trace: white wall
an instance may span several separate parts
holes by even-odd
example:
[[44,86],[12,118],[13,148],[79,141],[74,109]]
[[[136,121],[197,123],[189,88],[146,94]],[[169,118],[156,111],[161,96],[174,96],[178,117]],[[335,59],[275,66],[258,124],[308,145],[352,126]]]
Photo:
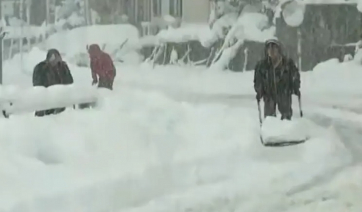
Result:
[[170,5],[170,4],[169,0],[162,0],[162,15],[168,15],[170,11],[169,9]]
[[207,23],[208,21],[210,9],[210,0],[183,0],[183,16],[182,18],[184,22],[197,23]]
[[2,4],[2,16],[5,17],[3,16],[8,15],[10,16],[14,15],[14,0],[10,0],[4,1],[6,0],[1,0],[3,1],[0,1]]

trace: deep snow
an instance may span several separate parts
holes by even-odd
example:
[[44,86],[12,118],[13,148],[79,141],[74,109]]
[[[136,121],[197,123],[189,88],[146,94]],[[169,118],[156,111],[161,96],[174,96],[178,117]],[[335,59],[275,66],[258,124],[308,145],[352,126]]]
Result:
[[[340,64],[332,60],[321,64],[312,72],[302,74],[303,105],[308,118],[305,125],[315,137],[303,145],[275,149],[262,147],[259,140],[260,129],[252,83],[252,72],[242,73],[219,72],[198,68],[171,66],[151,68],[147,63],[136,66],[117,65],[118,73],[114,92],[104,92],[98,109],[77,111],[69,109],[63,114],[36,119],[32,114],[15,115],[9,119],[0,119],[0,149],[1,153],[0,208],[5,211],[166,211],[266,211],[354,211],[359,212],[362,207],[358,198],[361,188],[361,160],[356,155],[362,152],[358,143],[347,142],[332,123],[322,127],[314,123],[315,114],[329,117],[336,123],[341,119],[359,123],[362,118],[359,114],[344,111],[355,109],[361,102],[359,91],[361,73],[356,61]],[[0,98],[12,92],[30,87],[32,67],[46,56],[40,49],[33,49],[24,59],[25,74],[19,70],[19,56],[4,63],[5,83]],[[82,86],[91,84],[90,69],[69,64],[77,85]],[[320,177],[328,181],[317,182]],[[352,152],[350,143],[356,146]]]

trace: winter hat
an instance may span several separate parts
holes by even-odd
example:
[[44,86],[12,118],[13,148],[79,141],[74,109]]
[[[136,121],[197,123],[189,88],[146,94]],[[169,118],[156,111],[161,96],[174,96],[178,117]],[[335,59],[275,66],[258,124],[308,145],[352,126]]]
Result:
[[280,54],[283,54],[283,48],[281,42],[280,42],[276,39],[269,39],[265,41],[265,56],[267,56],[267,50],[270,44],[274,44],[276,45],[278,49]]
[[53,61],[58,58],[59,59],[61,60],[61,56],[58,50],[54,49],[50,49],[50,51],[49,49],[46,56],[46,60],[49,61]]

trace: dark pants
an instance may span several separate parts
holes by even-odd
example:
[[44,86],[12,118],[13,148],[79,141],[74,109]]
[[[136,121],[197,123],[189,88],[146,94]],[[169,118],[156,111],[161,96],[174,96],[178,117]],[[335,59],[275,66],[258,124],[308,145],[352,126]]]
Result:
[[283,120],[285,119],[290,120],[292,117],[293,112],[292,109],[292,96],[289,94],[282,94],[277,96],[276,100],[275,102],[275,98],[268,97],[264,97],[264,117],[271,116],[276,116],[276,106],[278,106],[278,109],[281,114],[281,119]]
[[98,88],[106,88],[112,90],[113,90],[113,83],[114,79],[99,78],[101,79],[99,79]]
[[35,116],[41,117],[44,116],[49,115],[62,113],[64,110],[65,112],[65,108],[58,108],[56,109],[52,109],[41,111],[37,111],[35,112]]

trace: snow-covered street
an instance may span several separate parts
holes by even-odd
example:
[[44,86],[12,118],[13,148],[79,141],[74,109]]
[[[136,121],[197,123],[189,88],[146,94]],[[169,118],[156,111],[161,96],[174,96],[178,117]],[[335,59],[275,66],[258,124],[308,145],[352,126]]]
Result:
[[[28,113],[15,115],[8,119],[0,119],[1,179],[0,208],[5,211],[88,211],[173,211],[258,211],[273,212],[286,211],[290,212],[305,211],[359,211],[362,206],[358,198],[361,194],[362,160],[361,126],[362,114],[356,112],[361,102],[358,66],[351,62],[337,66],[332,60],[329,65],[335,67],[322,83],[316,76],[323,73],[325,68],[302,74],[303,107],[306,118],[305,125],[313,134],[313,138],[301,145],[279,148],[268,148],[261,146],[259,138],[259,123],[254,92],[252,86],[252,72],[240,73],[216,72],[201,68],[171,66],[150,68],[147,64],[137,65],[118,65],[119,74],[113,94],[107,93],[99,108],[91,110],[68,110],[60,115],[38,118]],[[4,64],[6,85],[1,90],[3,95],[30,86],[31,76],[17,70],[17,58]],[[91,84],[89,69],[70,65],[77,85]],[[45,54],[37,50],[29,55],[29,63],[40,59]],[[294,116],[298,119],[298,105],[294,100]],[[349,69],[341,74],[340,69],[348,65]],[[343,84],[335,85],[337,77]]]
[[[4,117],[0,116],[0,212],[343,212],[362,212],[362,177],[362,53],[362,38],[358,41],[361,25],[357,8],[362,9],[362,1],[334,1],[320,7],[321,1],[217,1],[201,0],[179,1],[126,1],[68,1],[44,1],[42,5],[21,2],[19,7],[8,2],[7,10],[14,10],[12,17],[0,31],[4,35],[0,95],[0,108]],[[304,144],[282,147],[265,147],[261,141],[263,133],[253,80],[259,74],[259,97],[267,97],[284,105],[284,115],[290,112],[290,93],[301,94],[301,102],[293,95],[293,122],[301,125],[291,134],[309,138]],[[39,117],[34,116],[34,111],[67,107],[64,113]],[[16,26],[11,25],[17,10],[28,17]],[[30,11],[39,6],[35,16],[42,26],[32,26]],[[271,125],[270,133],[284,131],[283,127]],[[91,103],[95,107],[79,109],[80,103]],[[96,88],[101,85],[113,90]],[[301,108],[305,116],[300,117]],[[264,111],[264,98],[261,107]]]

